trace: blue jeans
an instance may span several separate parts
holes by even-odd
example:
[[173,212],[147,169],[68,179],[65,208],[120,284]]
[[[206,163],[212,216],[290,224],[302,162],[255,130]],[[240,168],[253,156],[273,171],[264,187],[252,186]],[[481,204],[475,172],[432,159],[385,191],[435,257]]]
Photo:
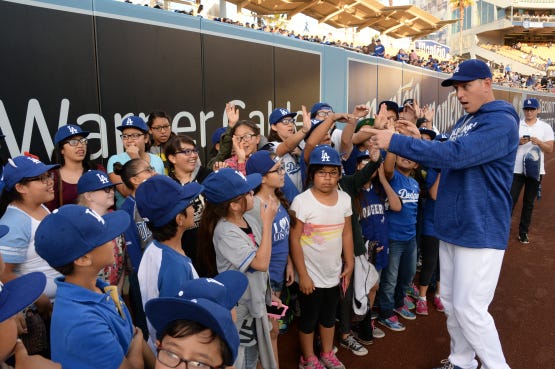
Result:
[[411,284],[416,272],[416,254],[417,256],[416,237],[406,241],[389,240],[389,262],[386,268],[382,271],[380,285],[378,293],[378,299],[380,307],[380,317],[386,319],[394,315],[393,309],[402,307],[404,304],[404,299],[406,291]]

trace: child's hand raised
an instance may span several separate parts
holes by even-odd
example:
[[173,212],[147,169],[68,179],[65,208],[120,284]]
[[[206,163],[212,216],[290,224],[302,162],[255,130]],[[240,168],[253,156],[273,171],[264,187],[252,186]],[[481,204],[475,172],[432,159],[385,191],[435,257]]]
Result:
[[270,196],[268,201],[266,202],[261,202],[260,209],[260,216],[263,222],[264,223],[268,222],[270,224],[272,223],[278,210],[279,206],[279,202],[276,197],[272,196]]

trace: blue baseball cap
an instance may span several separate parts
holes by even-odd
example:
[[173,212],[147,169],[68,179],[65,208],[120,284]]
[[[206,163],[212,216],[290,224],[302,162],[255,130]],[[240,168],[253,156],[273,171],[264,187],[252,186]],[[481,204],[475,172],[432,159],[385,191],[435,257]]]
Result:
[[90,133],[90,132],[82,130],[80,126],[68,124],[63,126],[59,127],[54,137],[54,144],[57,145],[61,142],[69,138],[74,136],[78,136],[87,137]]
[[255,173],[245,176],[237,170],[229,168],[223,168],[208,175],[203,182],[204,188],[203,192],[207,200],[208,201],[215,204],[221,203],[233,199],[250,191],[259,186],[262,180],[262,176],[258,173]]
[[309,161],[309,165],[316,165],[337,166],[341,166],[341,161],[339,153],[329,145],[317,145],[313,150],[310,155]]
[[180,185],[174,180],[166,176],[161,175],[151,177],[142,183],[137,189],[135,197],[137,208],[142,217],[156,227],[164,226],[190,205],[200,194],[204,187],[196,182],[192,182],[185,185]]
[[370,157],[368,150],[365,150],[361,151],[355,148],[354,149],[354,150],[358,150],[356,158],[357,160],[358,163],[359,161]]
[[86,192],[90,192],[100,190],[107,187],[113,187],[123,182],[113,183],[111,182],[108,176],[105,172],[97,170],[89,170],[82,175],[79,179],[77,185],[77,194],[82,194]]
[[538,100],[534,98],[529,98],[525,100],[523,105],[523,109],[539,109],[540,105]]
[[0,323],[12,317],[24,309],[38,299],[43,292],[46,285],[46,276],[41,272],[32,272],[14,279],[4,284],[0,283]]
[[305,135],[304,140],[306,142],[308,138],[319,124],[323,122],[323,120],[313,119],[311,119],[311,127]]
[[2,175],[2,180],[7,191],[11,190],[20,181],[25,178],[30,178],[38,176],[52,169],[58,168],[60,165],[56,164],[52,165],[46,165],[36,158],[22,155],[14,158],[10,158],[4,167]]
[[176,297],[162,297],[149,300],[145,306],[146,315],[156,331],[158,339],[162,339],[163,334],[171,323],[178,320],[187,320],[196,322],[209,329],[223,340],[231,352],[231,360],[223,364],[231,366],[236,359],[240,340],[237,329],[233,321],[230,309],[235,306],[246,289],[248,282],[246,276],[236,271],[227,271],[214,278],[202,278],[189,280],[183,283]]
[[69,204],[55,210],[41,221],[35,233],[35,244],[36,252],[53,267],[60,267],[68,264],[96,248],[112,240],[124,232],[130,224],[130,217],[128,213],[120,210],[111,212],[103,216],[84,206]]
[[258,173],[263,176],[267,174],[267,173],[276,163],[272,158],[270,152],[266,150],[262,150],[254,153],[250,156],[246,163],[246,170],[247,176],[254,173]]
[[225,127],[221,127],[217,129],[216,129],[212,135],[211,140],[213,146],[221,141],[221,136],[225,133],[227,128]]
[[124,129],[129,128],[135,128],[140,130],[144,132],[144,133],[148,133],[149,129],[145,122],[141,117],[137,116],[130,116],[128,117],[123,119],[121,125],[117,127],[117,129],[123,132]]
[[316,114],[319,110],[328,110],[333,111],[333,108],[328,103],[322,102],[318,102],[313,105],[310,112],[310,116],[312,119],[315,118]]
[[449,136],[445,133],[441,133],[436,136],[435,140],[437,140],[441,142],[447,141],[449,138]]
[[269,117],[269,123],[273,125],[273,124],[277,124],[279,122],[284,118],[289,117],[295,118],[297,116],[297,112],[291,112],[288,110],[284,108],[277,108],[272,111],[272,112]]
[[461,62],[456,68],[451,78],[442,81],[441,85],[444,87],[452,86],[456,82],[466,82],[475,80],[480,79],[488,78],[492,78],[492,74],[490,69],[485,62],[475,59],[471,59]]
[[422,127],[419,128],[420,135],[425,134],[429,136],[431,140],[434,140],[437,134],[434,130],[429,129]]

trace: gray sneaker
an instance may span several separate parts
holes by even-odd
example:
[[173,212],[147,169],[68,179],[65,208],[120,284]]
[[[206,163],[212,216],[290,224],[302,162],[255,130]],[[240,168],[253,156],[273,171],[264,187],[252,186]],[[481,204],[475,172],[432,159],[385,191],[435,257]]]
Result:
[[341,339],[340,341],[340,345],[345,348],[348,349],[354,354],[358,356],[364,356],[368,354],[368,350],[363,346],[354,338],[352,334],[349,334],[345,339]]
[[330,353],[320,355],[320,361],[323,366],[328,369],[346,369],[343,363],[341,363],[334,353],[330,351]]

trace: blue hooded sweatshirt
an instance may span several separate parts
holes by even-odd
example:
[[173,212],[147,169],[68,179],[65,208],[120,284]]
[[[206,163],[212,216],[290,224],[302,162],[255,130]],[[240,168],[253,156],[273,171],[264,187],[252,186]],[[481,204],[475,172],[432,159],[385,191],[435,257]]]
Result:
[[511,104],[497,100],[482,105],[476,113],[462,116],[452,129],[449,140],[445,142],[418,140],[408,136],[393,135],[388,150],[426,166],[441,169],[441,177],[437,196],[434,219],[437,236],[440,240],[460,246],[472,248],[481,248],[506,249],[509,236],[512,202],[510,194],[515,158],[519,140],[518,131],[519,117]]

